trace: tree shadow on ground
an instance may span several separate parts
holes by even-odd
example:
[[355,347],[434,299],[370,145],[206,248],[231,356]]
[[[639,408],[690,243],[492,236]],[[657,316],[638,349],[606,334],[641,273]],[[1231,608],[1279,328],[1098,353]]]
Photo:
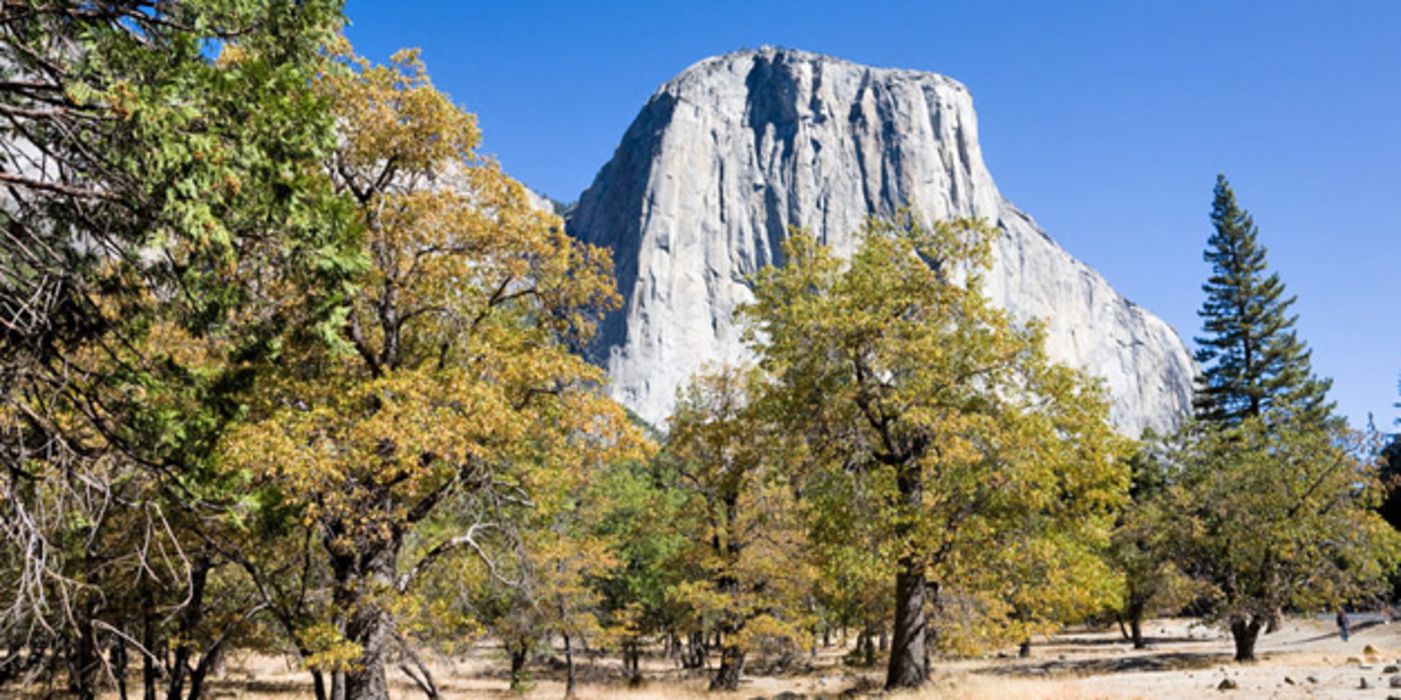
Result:
[[1016,677],[1039,677],[1061,675],[1104,675],[1120,673],[1207,669],[1230,660],[1230,655],[1208,652],[1165,652],[1141,655],[1107,658],[1065,659],[1048,660],[1040,663],[1021,663],[980,670],[976,673],[999,676]]
[[[1116,637],[1068,637],[1056,636],[1045,642],[1033,645],[1040,648],[1092,646],[1121,646],[1127,648],[1131,648],[1131,641]],[[1145,636],[1145,641],[1151,646],[1162,644],[1175,644],[1212,641],[1201,637],[1180,636]]]
[[[1339,631],[1332,631],[1316,636],[1282,643],[1285,645],[1297,645],[1319,641],[1339,637]],[[1377,620],[1373,620],[1350,625],[1349,630],[1351,635],[1355,636],[1358,633],[1369,628],[1383,625],[1383,621]]]

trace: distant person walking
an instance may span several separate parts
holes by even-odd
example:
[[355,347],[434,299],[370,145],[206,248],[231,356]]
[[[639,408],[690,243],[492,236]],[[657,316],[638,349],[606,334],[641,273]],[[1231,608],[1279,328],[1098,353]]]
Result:
[[1340,634],[1342,641],[1347,642],[1349,638],[1349,623],[1347,614],[1344,610],[1340,608],[1337,613],[1336,620],[1338,626],[1340,630]]

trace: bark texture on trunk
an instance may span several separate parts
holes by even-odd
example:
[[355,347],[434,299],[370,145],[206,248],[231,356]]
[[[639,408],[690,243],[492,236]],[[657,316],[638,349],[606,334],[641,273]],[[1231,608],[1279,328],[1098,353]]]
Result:
[[[928,677],[928,661],[926,653],[926,591],[928,584],[925,567],[925,558],[907,552],[900,557],[896,577],[895,616],[886,683],[887,690],[915,688],[924,684]],[[898,465],[897,487],[904,506],[914,513],[923,507],[923,477],[918,464],[908,457]],[[902,539],[909,536],[910,524],[901,525],[899,534]],[[910,456],[920,451],[911,449]]]
[[896,579],[895,621],[886,684],[887,689],[915,688],[923,685],[927,678],[925,662],[925,644],[926,624],[925,601],[926,580],[923,561],[906,554],[900,561]]
[[395,639],[392,618],[373,597],[379,592],[393,587],[399,540],[392,540],[363,546],[357,554],[334,556],[333,568],[336,578],[336,602],[345,616],[345,638],[360,645],[362,652],[354,667],[337,676],[338,686],[343,678],[343,700],[389,700],[385,667],[390,647]]

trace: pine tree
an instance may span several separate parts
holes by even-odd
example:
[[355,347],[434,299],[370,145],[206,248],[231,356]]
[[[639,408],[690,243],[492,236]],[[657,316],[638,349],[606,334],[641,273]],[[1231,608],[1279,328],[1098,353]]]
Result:
[[1298,315],[1289,314],[1296,297],[1287,295],[1279,274],[1268,271],[1265,247],[1258,242],[1259,231],[1248,212],[1239,207],[1225,175],[1217,175],[1211,219],[1215,229],[1203,257],[1212,267],[1212,273],[1202,288],[1208,296],[1200,311],[1205,336],[1196,338],[1199,349],[1195,358],[1205,368],[1194,404],[1199,418],[1215,424],[1238,424],[1245,418],[1263,416],[1272,409],[1310,420],[1329,420],[1335,405],[1325,397],[1332,381],[1314,376],[1311,366],[1311,351],[1294,330]]

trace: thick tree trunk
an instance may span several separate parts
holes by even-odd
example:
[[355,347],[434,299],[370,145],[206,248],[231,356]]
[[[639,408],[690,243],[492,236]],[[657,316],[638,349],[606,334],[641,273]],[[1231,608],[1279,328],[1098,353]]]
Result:
[[888,690],[918,687],[926,681],[925,654],[926,615],[925,610],[925,595],[926,583],[923,560],[907,554],[900,559],[896,580],[895,620],[886,684]]
[[1019,658],[1027,658],[1031,657],[1032,643],[1029,638],[1023,640],[1020,644],[1018,654]]
[[1230,622],[1230,628],[1235,644],[1235,661],[1240,662],[1255,662],[1255,645],[1262,626],[1261,621],[1253,616],[1238,616],[1232,618]]
[[[915,688],[924,684],[928,677],[928,661],[926,653],[926,591],[928,584],[926,577],[925,559],[913,552],[906,552],[899,560],[896,575],[895,611],[892,643],[889,657],[886,690]],[[897,465],[896,485],[904,507],[913,514],[923,507],[923,481],[921,468],[910,455]],[[907,523],[899,527],[898,534],[902,540],[909,537],[911,525]]]
[[1140,611],[1131,618],[1130,625],[1132,643],[1134,649],[1142,649],[1146,648],[1146,640],[1143,634],[1142,625],[1142,613]]
[[361,656],[351,668],[343,673],[344,700],[388,700],[388,689],[385,667],[390,647],[394,639],[392,618],[374,598],[378,592],[392,589],[399,542],[396,538],[385,542],[363,547],[355,556],[338,556],[333,566],[336,576],[336,601],[346,617],[344,638],[359,645],[362,650]]
[[1281,609],[1276,608],[1268,618],[1267,624],[1265,628],[1265,634],[1272,634],[1278,631],[1282,626],[1283,613]]
[[720,665],[708,688],[712,691],[732,691],[737,690],[742,673],[745,657],[743,650],[736,643],[722,647]]

